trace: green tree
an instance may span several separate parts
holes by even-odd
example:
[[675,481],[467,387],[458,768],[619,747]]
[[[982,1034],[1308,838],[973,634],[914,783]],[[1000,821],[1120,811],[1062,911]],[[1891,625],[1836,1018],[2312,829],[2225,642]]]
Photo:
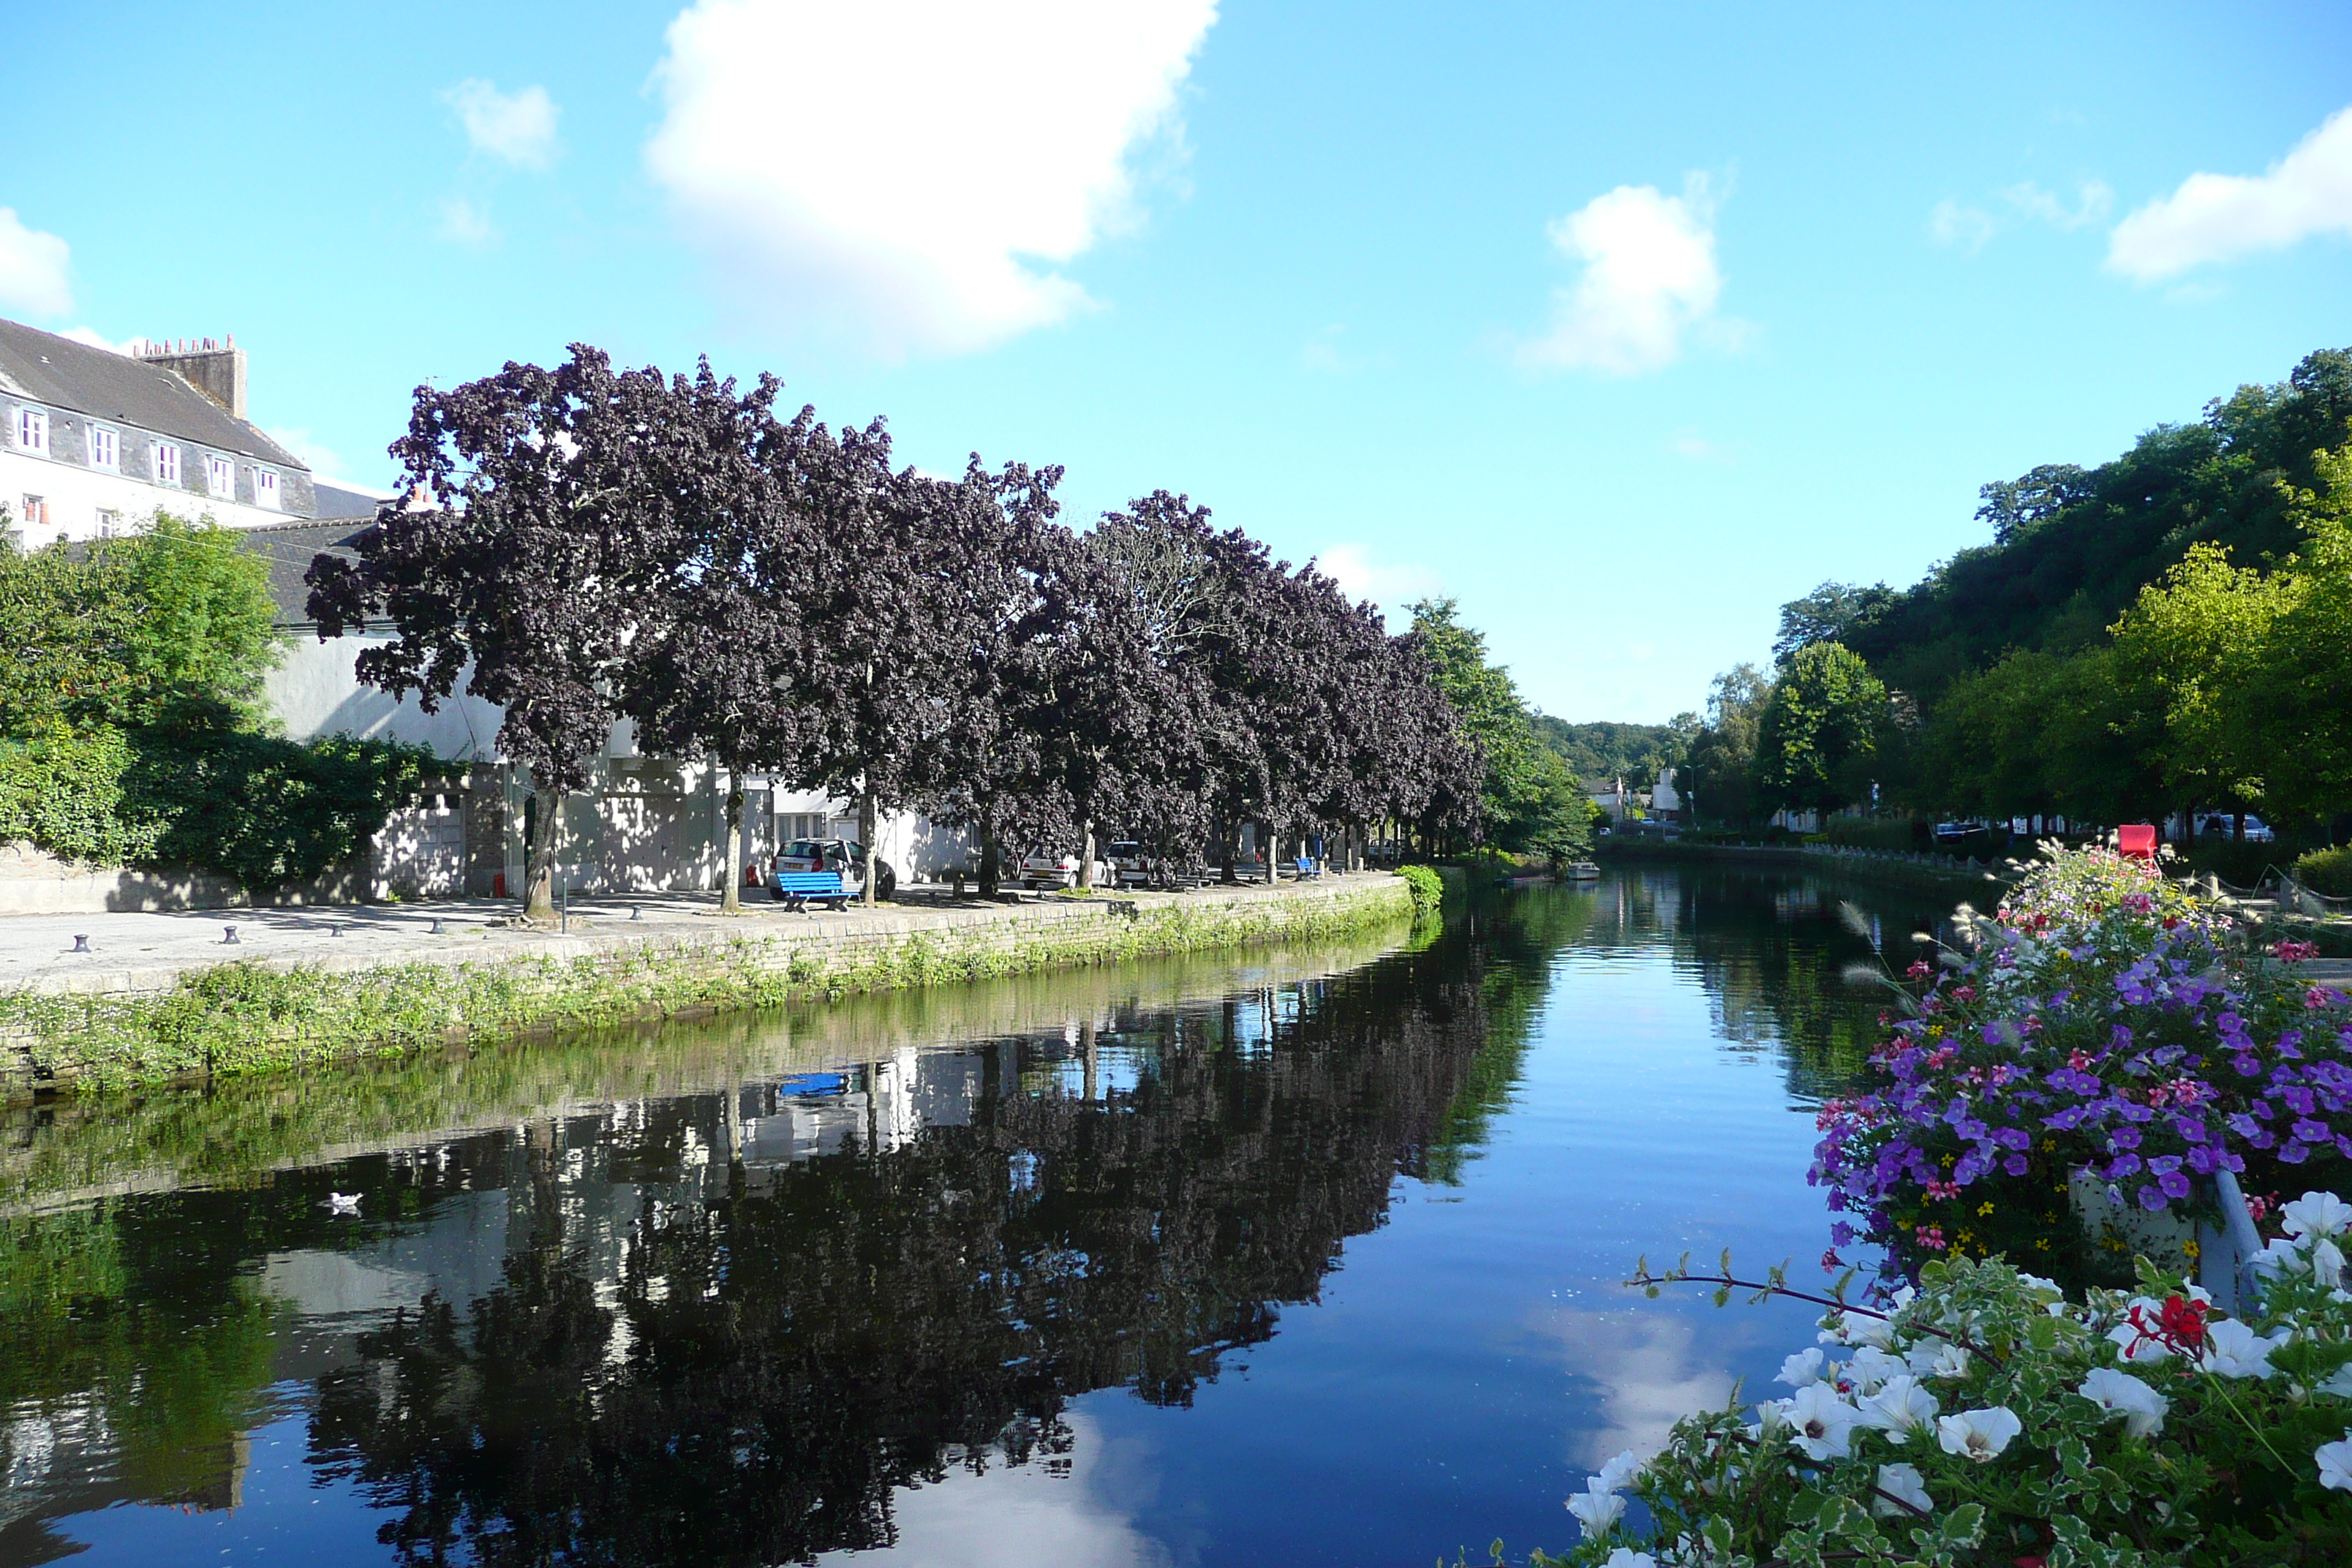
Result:
[[1433,683],[1454,709],[1461,733],[1483,759],[1479,837],[1508,851],[1543,853],[1554,858],[1572,858],[1589,849],[1592,815],[1581,784],[1557,752],[1538,741],[1533,717],[1504,667],[1488,662],[1484,634],[1462,623],[1455,600],[1427,598],[1413,605],[1412,640],[1429,664]]
[[1754,768],[1760,798],[1767,805],[1826,812],[1866,796],[1879,734],[1889,719],[1887,689],[1859,657],[1837,642],[1819,642],[1797,649],[1759,717]]
[[1758,818],[1752,773],[1759,718],[1771,691],[1771,680],[1753,663],[1744,662],[1717,676],[1711,686],[1706,719],[1691,739],[1685,764],[1693,819],[1728,827],[1745,826]]

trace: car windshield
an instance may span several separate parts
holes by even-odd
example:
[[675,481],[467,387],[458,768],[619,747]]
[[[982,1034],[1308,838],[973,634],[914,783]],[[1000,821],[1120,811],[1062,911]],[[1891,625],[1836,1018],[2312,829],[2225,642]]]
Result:
[[816,859],[822,855],[824,847],[820,841],[800,839],[789,843],[782,852],[785,858],[793,858]]

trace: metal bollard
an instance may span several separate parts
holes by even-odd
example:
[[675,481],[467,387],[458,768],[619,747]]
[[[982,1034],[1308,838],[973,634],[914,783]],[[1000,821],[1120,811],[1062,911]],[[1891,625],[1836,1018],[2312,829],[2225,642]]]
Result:
[[234,925],[225,926],[224,944],[232,945],[239,944],[239,939],[237,933],[237,927]]
[[429,934],[439,935],[444,933],[444,924],[440,918],[436,917],[432,920]]
[[73,952],[89,952],[93,951],[89,944],[88,935],[77,934],[74,938]]
[[631,913],[629,919],[633,921],[640,921],[642,917],[641,909],[637,906],[631,906]]
[[342,928],[339,923],[330,922],[330,932],[331,938],[339,938],[342,933]]

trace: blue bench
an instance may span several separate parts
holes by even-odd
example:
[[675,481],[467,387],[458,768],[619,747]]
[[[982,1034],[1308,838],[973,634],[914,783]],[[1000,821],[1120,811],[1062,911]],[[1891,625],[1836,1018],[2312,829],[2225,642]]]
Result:
[[772,898],[786,903],[789,909],[798,911],[810,904],[831,904],[836,910],[845,909],[850,897],[838,872],[777,872],[772,876],[769,886]]
[[1297,879],[1305,879],[1319,878],[1320,870],[1315,859],[1310,857],[1298,857],[1294,863]]

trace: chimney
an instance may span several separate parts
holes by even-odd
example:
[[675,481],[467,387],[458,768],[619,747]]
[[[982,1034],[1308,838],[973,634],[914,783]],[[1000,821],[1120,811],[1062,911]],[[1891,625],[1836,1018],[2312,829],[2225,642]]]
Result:
[[239,419],[247,416],[247,360],[245,352],[235,347],[233,335],[217,343],[213,338],[142,344],[136,356],[142,361],[176,372],[197,389]]

